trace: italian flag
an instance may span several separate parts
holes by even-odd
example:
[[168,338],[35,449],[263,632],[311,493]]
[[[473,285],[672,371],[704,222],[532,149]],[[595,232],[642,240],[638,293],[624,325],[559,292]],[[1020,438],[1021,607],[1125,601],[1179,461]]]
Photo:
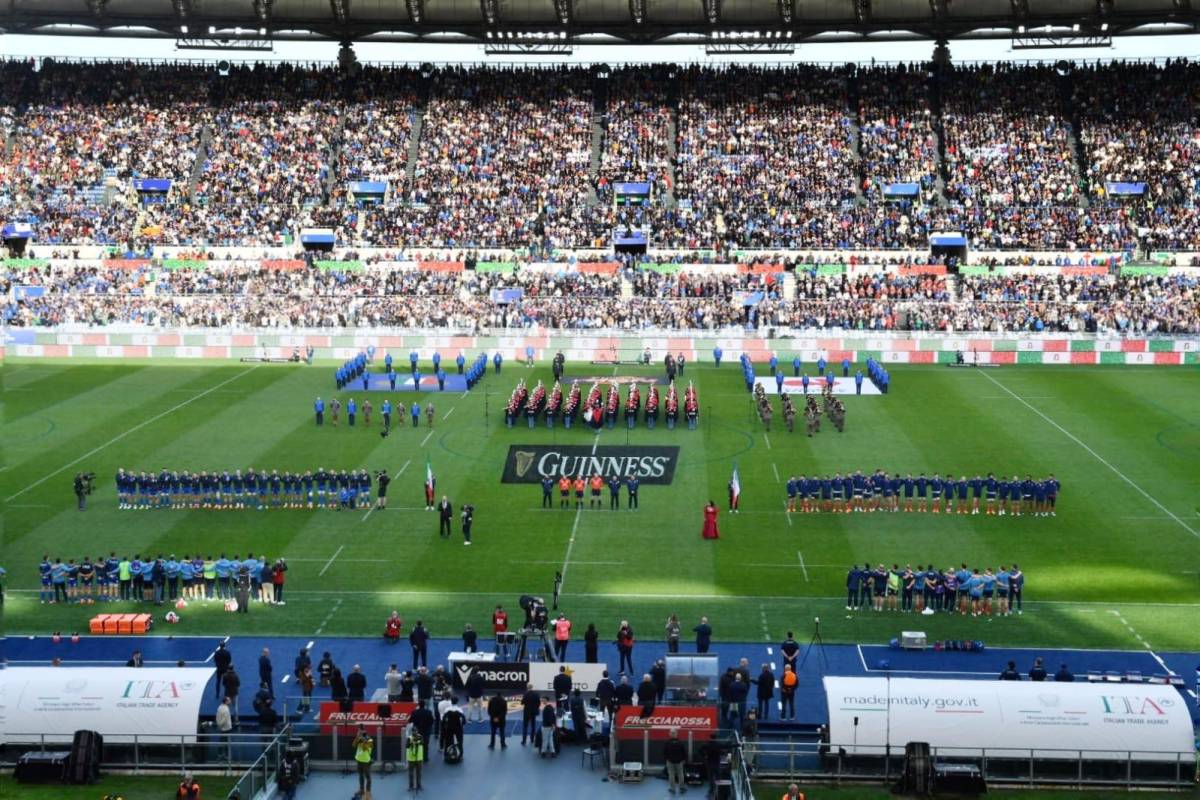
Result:
[[733,468],[732,476],[729,486],[729,508],[732,513],[738,511],[741,489],[739,474],[736,463]]
[[425,492],[427,508],[432,508],[434,501],[435,479],[429,456],[427,455],[425,486]]

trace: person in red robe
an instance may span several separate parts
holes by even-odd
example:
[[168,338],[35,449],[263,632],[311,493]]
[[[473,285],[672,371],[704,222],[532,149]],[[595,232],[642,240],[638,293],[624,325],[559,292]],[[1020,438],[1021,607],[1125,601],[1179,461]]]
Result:
[[717,518],[718,510],[714,503],[710,500],[704,510],[704,519],[702,531],[702,538],[707,539],[719,539],[719,533],[717,523]]

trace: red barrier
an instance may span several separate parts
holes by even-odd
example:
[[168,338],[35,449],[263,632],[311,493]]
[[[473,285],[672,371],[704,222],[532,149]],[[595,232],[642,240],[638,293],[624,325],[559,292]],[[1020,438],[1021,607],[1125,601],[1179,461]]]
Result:
[[[341,735],[354,735],[359,724],[365,724],[368,731],[375,732],[381,728],[385,733],[398,734],[408,723],[418,704],[410,702],[402,703],[387,703],[360,701],[353,702],[350,710],[344,712],[339,701],[327,701],[320,703],[318,715],[322,733],[329,733],[335,730]],[[386,720],[378,715],[380,705],[390,706],[390,715]]]
[[704,741],[712,737],[718,728],[718,709],[714,706],[659,706],[648,716],[642,716],[642,708],[638,706],[621,706],[616,713],[614,728],[618,740],[640,740],[648,730],[650,739],[656,741],[667,740],[672,727],[678,729],[680,738],[686,741],[689,731],[696,741]]

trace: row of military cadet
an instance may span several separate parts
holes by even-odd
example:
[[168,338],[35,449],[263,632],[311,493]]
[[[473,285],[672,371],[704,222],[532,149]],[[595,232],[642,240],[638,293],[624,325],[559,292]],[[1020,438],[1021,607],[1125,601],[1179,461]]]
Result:
[[122,468],[117,471],[115,481],[120,509],[207,509],[334,508],[352,508],[369,505],[375,480],[368,470],[309,470],[304,473],[278,470],[216,471],[161,471],[157,473],[128,471]]
[[[419,427],[422,410],[424,410],[428,427],[432,427],[435,421],[436,409],[432,400],[427,400],[424,405],[415,399],[407,409],[403,402],[398,399],[394,406],[390,398],[384,398],[381,403],[379,409],[384,431],[389,431],[394,423],[399,427],[405,427],[406,410],[410,415],[412,427]],[[375,408],[369,399],[364,399],[360,405],[354,397],[348,399],[344,407],[346,421],[349,427],[355,427],[360,415],[365,427],[371,426]],[[314,402],[315,425],[324,427],[327,410],[332,426],[338,426],[343,410],[343,404],[336,396],[327,403],[319,395]]]
[[631,382],[623,403],[618,382],[609,383],[606,392],[599,381],[593,384],[585,397],[578,381],[573,381],[566,393],[558,380],[549,391],[540,380],[531,391],[522,378],[518,383],[504,408],[505,424],[511,429],[523,414],[530,429],[535,427],[539,416],[544,418],[546,427],[553,428],[560,418],[565,428],[572,428],[577,418],[593,428],[614,428],[622,415],[628,428],[635,428],[640,414],[649,429],[655,428],[661,412],[668,429],[674,429],[682,413],[689,429],[696,429],[699,414],[698,393],[690,380],[683,393],[682,402],[675,381],[670,381],[663,399],[655,382],[647,382],[644,404],[638,382]]
[[[822,389],[822,401],[823,407],[818,405],[816,398],[810,395],[805,396],[804,416],[807,435],[811,438],[814,434],[820,432],[821,417],[824,413],[839,433],[844,432],[846,408],[841,400],[834,396],[832,384],[826,382]],[[773,405],[760,382],[754,388],[755,407],[766,432],[770,432],[773,415]],[[794,432],[796,419],[799,411],[790,395],[783,391],[780,396],[785,424],[789,433]]]

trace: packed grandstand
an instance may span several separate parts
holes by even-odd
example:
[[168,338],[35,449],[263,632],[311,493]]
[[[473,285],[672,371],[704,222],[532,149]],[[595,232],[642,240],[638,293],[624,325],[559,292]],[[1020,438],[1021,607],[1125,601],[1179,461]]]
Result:
[[[470,330],[541,326],[556,329],[719,328],[733,326],[894,330],[1200,332],[1196,278],[1121,270],[1152,253],[1174,266],[1200,264],[1200,67],[1191,62],[959,66],[626,66],[621,68],[448,66],[436,69],[364,66],[348,74],[334,67],[54,62],[0,62],[0,223],[9,231],[28,224],[28,239],[8,241],[1,317],[9,326],[90,325],[329,327],[372,325]],[[336,252],[315,256],[300,245],[304,230],[332,230]],[[946,231],[961,237],[973,268],[954,249],[930,252],[931,238]],[[646,252],[612,254],[614,238],[645,232]],[[648,183],[650,195],[633,204],[617,201],[624,182]]]

